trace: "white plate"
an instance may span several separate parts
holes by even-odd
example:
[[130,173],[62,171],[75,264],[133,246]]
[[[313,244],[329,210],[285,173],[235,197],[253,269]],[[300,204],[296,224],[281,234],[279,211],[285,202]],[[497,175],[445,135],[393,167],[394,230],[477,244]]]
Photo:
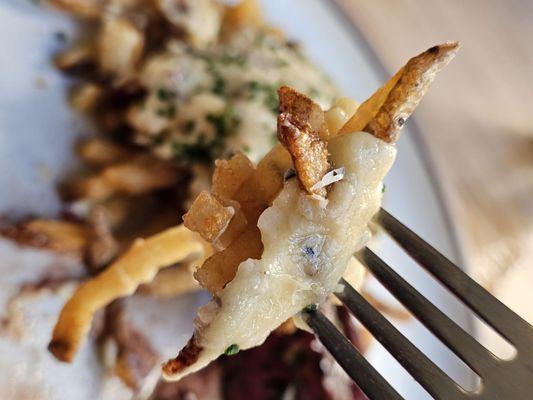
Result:
[[[22,215],[30,213],[52,215],[60,209],[54,187],[64,173],[64,169],[73,165],[72,145],[81,136],[91,131],[87,121],[70,110],[66,102],[67,81],[50,66],[50,56],[62,46],[55,32],[63,31],[71,38],[74,24],[62,15],[36,7],[28,1],[4,0],[0,5],[0,121],[0,213],[13,212]],[[383,70],[357,31],[329,0],[264,0],[263,6],[268,19],[287,32],[289,36],[302,42],[310,56],[329,73],[347,96],[363,100],[385,81]],[[431,177],[429,164],[423,152],[423,145],[410,120],[398,145],[398,158],[386,181],[385,207],[453,260],[459,261],[459,253],[449,220],[438,194],[436,181]],[[27,342],[17,342],[10,338],[0,336],[0,367],[5,372],[0,379],[0,398],[17,398],[13,391],[13,380],[20,382],[30,378],[41,398],[66,399],[102,398],[99,378],[89,377],[82,363],[95,361],[88,349],[73,366],[58,365],[46,352],[44,347],[48,337],[46,331],[50,328],[61,301],[51,302],[38,337]],[[465,309],[439,285],[423,272],[389,241],[384,239],[379,244],[378,252],[417,288],[466,329],[470,329],[471,320]],[[463,364],[419,324],[414,321],[397,326],[433,360],[461,384],[472,387],[473,377],[469,369]],[[426,399],[428,395],[380,346],[374,345],[368,355],[372,363],[407,399]],[[48,263],[45,255],[38,251],[26,251],[22,256],[8,242],[0,241],[0,269],[3,276],[9,276],[15,268],[19,271]],[[184,323],[174,329],[177,345],[184,341],[189,333],[191,313],[199,301],[196,296],[186,300]],[[30,279],[22,276],[0,282],[0,307],[13,291],[14,283]],[[385,296],[382,289],[375,285],[377,294]],[[30,367],[29,361],[38,361],[38,367]]]

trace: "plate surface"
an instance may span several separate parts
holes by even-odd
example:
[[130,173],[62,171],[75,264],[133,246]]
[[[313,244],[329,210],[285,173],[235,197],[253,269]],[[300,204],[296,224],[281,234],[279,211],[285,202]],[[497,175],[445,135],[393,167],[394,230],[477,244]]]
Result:
[[[63,45],[57,32],[65,32],[68,40],[73,36],[74,24],[60,14],[39,8],[29,2],[5,0],[0,4],[0,91],[0,180],[0,214],[14,212],[20,215],[35,214],[53,215],[60,209],[54,186],[75,163],[71,148],[77,139],[91,132],[90,124],[83,117],[72,112],[65,101],[69,82],[58,74],[50,64],[50,56]],[[346,95],[362,100],[369,96],[386,78],[361,37],[347,22],[332,2],[327,0],[264,0],[263,7],[268,19],[291,37],[301,41],[310,57],[325,69]],[[25,339],[0,336],[0,367],[4,372],[0,378],[0,398],[17,399],[26,380],[30,378],[31,393],[39,393],[40,398],[61,399],[105,398],[107,393],[115,393],[109,398],[122,398],[118,383],[103,383],[101,377],[91,376],[86,366],[97,363],[88,346],[72,366],[58,365],[44,349],[56,313],[67,294],[58,297],[50,296],[41,305],[41,314],[38,319],[35,312],[25,314],[25,318],[35,318],[34,329]],[[453,260],[458,261],[460,257],[445,211],[438,197],[435,183],[430,176],[428,163],[421,152],[418,136],[408,124],[398,145],[398,158],[386,181],[385,207]],[[377,251],[418,289],[467,330],[471,327],[469,313],[438,284],[423,272],[389,241],[384,238],[379,241]],[[0,273],[11,278],[0,281],[0,317],[5,315],[4,306],[13,292],[15,285],[29,280],[52,262],[49,254],[34,250],[20,251],[6,241],[0,241]],[[461,384],[471,387],[473,380],[469,369],[462,363],[415,320],[396,325],[433,360]],[[371,362],[407,399],[425,399],[431,397],[378,345],[373,345],[368,355]],[[174,333],[174,341],[162,345],[162,351],[170,352],[185,341],[190,332],[192,312],[202,299],[197,296],[189,296],[176,305],[165,304],[183,310],[182,319],[169,327]],[[373,281],[368,285],[379,296],[389,301],[386,293]]]

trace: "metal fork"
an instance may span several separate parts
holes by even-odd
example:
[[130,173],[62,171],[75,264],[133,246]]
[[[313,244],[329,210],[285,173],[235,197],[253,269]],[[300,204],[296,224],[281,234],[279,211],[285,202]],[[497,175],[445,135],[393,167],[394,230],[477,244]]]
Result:
[[[429,394],[436,399],[524,400],[533,398],[533,327],[484,289],[444,256],[382,208],[377,216],[377,220],[383,229],[418,263],[515,347],[516,355],[512,360],[501,360],[483,346],[424,297],[367,247],[355,255],[389,291],[421,322],[474,371],[481,377],[481,385],[475,391],[467,392],[447,375],[406,338],[355,290],[346,281],[340,280],[344,290],[335,294],[350,310],[353,314]],[[321,312],[312,307],[307,307],[303,315],[319,339],[353,380],[371,400],[382,399],[402,399],[395,389],[375,370],[363,356]]]

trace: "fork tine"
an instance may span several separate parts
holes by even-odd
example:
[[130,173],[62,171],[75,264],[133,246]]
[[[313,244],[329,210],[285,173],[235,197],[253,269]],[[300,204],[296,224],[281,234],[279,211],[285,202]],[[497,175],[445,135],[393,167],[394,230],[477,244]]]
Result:
[[339,364],[361,389],[371,400],[378,399],[404,400],[396,391],[371,365],[363,356],[320,311],[315,310],[311,311],[304,311],[303,315],[307,323],[311,327],[322,343],[328,350]]
[[370,305],[371,304],[342,278],[343,291],[335,294],[350,310],[354,315],[390,353],[435,399],[460,399],[465,398],[463,389],[459,386],[393,326],[389,321]]
[[388,265],[369,249],[365,248],[356,256],[388,290],[407,308],[432,332],[448,347],[479,375],[484,376],[486,372],[496,365],[497,360],[492,353],[483,346],[424,297],[395,272]]
[[533,327],[488,292],[443,255],[382,208],[377,217],[380,224],[389,234],[407,253],[466,304],[480,317],[513,344],[527,346],[533,336]]

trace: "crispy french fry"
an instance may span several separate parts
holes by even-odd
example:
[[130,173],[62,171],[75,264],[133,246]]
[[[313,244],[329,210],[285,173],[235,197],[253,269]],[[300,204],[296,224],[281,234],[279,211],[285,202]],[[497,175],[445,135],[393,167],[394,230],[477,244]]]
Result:
[[109,198],[115,194],[138,195],[145,194],[155,190],[170,187],[176,183],[181,178],[181,172],[170,163],[150,157],[140,157],[133,160],[107,166],[100,172],[95,175],[85,178],[78,179],[68,183],[62,188],[62,193],[65,198],[71,200],[81,199],[104,200]]
[[135,154],[118,144],[108,139],[95,137],[81,143],[78,149],[78,153],[83,160],[89,164],[97,166],[103,166],[112,164],[123,161],[134,156]]
[[288,87],[282,87],[278,90],[280,105],[280,114],[278,118],[278,139],[287,149],[291,155],[297,175],[302,185],[308,193],[325,196],[326,188],[314,189],[314,187],[330,169],[326,144],[321,138],[327,138],[329,135],[323,111],[320,106],[307,97]]
[[276,146],[254,170],[246,156],[238,154],[228,161],[218,163],[213,179],[213,193],[229,204],[235,204],[236,213],[220,240],[223,250],[216,252],[195,272],[195,277],[200,283],[204,287],[214,294],[233,278],[240,263],[246,259],[259,257],[263,249],[260,233],[257,227],[257,220],[259,216],[269,205],[283,186],[283,175],[286,170],[285,166],[290,166],[290,156],[282,146]]
[[60,361],[71,362],[76,352],[88,333],[93,316],[96,312],[116,299],[133,294],[139,285],[150,282],[160,269],[186,260],[191,257],[202,258],[206,251],[205,243],[195,234],[183,226],[177,226],[146,239],[139,239],[134,242],[130,249],[108,268],[94,278],[87,281],[79,287],[63,308],[54,329],[52,339],[48,348]]
[[4,223],[0,225],[0,234],[14,240],[19,244],[24,245],[48,249],[61,253],[67,253],[81,256],[85,250],[90,238],[90,229],[85,225],[68,221],[45,219],[35,219],[17,224]]
[[153,281],[146,284],[141,285],[138,290],[139,293],[166,298],[169,298],[196,291],[202,289],[198,282],[194,279],[193,274],[197,266],[201,264],[200,260],[197,261],[188,263],[184,263],[166,268],[158,272]]
[[212,192],[221,199],[234,199],[237,192],[244,182],[250,178],[254,172],[254,168],[250,160],[241,152],[237,152],[230,160],[215,160],[215,169],[212,180]]
[[400,130],[419,103],[421,99],[429,88],[437,73],[448,64],[455,55],[458,48],[458,42],[449,42],[431,48],[408,61],[384,86],[379,89],[366,101],[359,107],[355,114],[342,129],[340,133],[360,131],[366,131],[387,142],[392,143],[398,139]]
[[263,246],[260,235],[260,232],[257,226],[257,221],[253,222],[255,223],[247,225],[245,230],[225,249],[215,253],[203,263],[201,267],[195,272],[194,276],[200,284],[213,294],[215,294],[234,278],[238,267],[241,262],[249,258],[259,259],[263,251]]
[[55,56],[54,61],[55,66],[62,71],[66,72],[66,73],[78,71],[88,65],[92,65],[95,59],[95,53],[93,47],[89,45],[81,45],[65,51]]
[[184,225],[192,231],[198,232],[203,239],[211,243],[215,242],[222,234],[228,226],[235,213],[234,207],[227,207],[222,204],[210,193],[206,191],[202,191],[194,201],[189,210],[183,217]]
[[89,112],[93,110],[102,98],[104,94],[104,90],[99,86],[95,84],[91,83],[86,83],[78,87],[71,93],[70,100],[71,106],[75,109],[79,111],[85,112]]
[[307,123],[314,132],[316,132],[321,139],[327,140],[329,136],[328,127],[325,120],[324,112],[320,106],[308,97],[287,86],[281,86],[278,92],[280,107],[280,113],[290,114],[291,116],[302,124]]
[[314,187],[330,169],[330,165],[328,161],[328,154],[326,145],[309,126],[309,124],[301,124],[297,119],[292,119],[290,114],[281,113],[278,118],[278,138],[284,145],[291,154],[298,179],[306,191],[311,194],[326,195],[326,189],[323,187],[315,190]]
[[99,205],[94,207],[91,211],[89,221],[92,229],[91,230],[90,240],[86,250],[86,263],[95,271],[99,270],[110,263],[119,252],[119,245],[117,241],[114,237],[111,230],[111,221],[110,216],[105,207]]
[[102,71],[113,74],[118,79],[125,79],[129,77],[135,69],[143,53],[145,39],[143,33],[129,21],[124,18],[107,18],[103,25],[97,43],[97,48],[98,62]]
[[281,144],[277,144],[269,151],[259,163],[254,174],[251,179],[249,187],[250,186],[257,188],[258,195],[261,195],[262,201],[269,206],[283,187],[284,175],[287,170],[291,168],[292,162],[290,154]]
[[223,27],[232,30],[237,30],[247,26],[252,26],[259,27],[264,25],[264,23],[260,6],[257,0],[240,0],[238,3],[232,6],[226,6],[224,10],[223,23]]

